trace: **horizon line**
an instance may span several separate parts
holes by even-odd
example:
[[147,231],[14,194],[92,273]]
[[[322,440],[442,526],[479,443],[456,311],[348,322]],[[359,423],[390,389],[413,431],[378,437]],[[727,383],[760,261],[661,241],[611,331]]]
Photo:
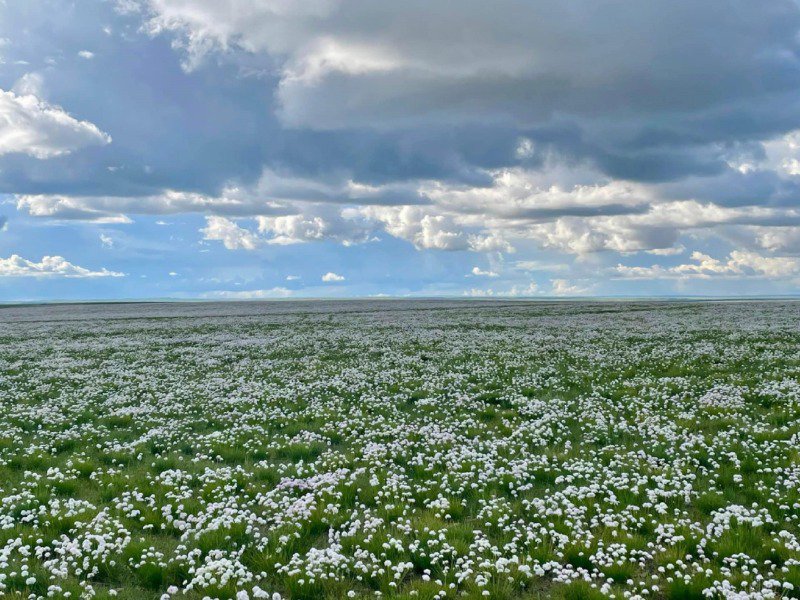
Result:
[[20,306],[99,304],[218,303],[259,303],[317,302],[388,301],[422,301],[429,300],[472,302],[502,301],[521,302],[695,302],[779,301],[800,301],[800,294],[762,295],[624,295],[572,296],[520,296],[498,295],[481,297],[441,295],[409,296],[398,295],[356,296],[281,297],[269,298],[205,298],[197,297],[187,298],[165,297],[130,298],[114,298],[19,300],[0,300],[0,307],[4,308]]

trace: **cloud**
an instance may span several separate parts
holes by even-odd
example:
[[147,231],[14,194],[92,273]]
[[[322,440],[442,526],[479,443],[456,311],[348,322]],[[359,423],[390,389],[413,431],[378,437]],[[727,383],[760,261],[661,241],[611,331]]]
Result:
[[79,57],[84,59],[87,60],[91,60],[95,56],[93,52],[86,50],[82,50],[77,53]]
[[[137,4],[146,27],[153,35],[168,34],[183,53],[186,68],[198,68],[210,52],[235,60],[236,56],[267,55],[276,65],[281,119],[289,125],[329,129],[356,127],[408,127],[412,125],[493,121],[530,129],[566,119],[584,130],[583,144],[611,169],[625,170],[631,162],[642,172],[652,168],[651,175],[696,167],[692,154],[648,152],[666,142],[672,145],[697,144],[769,129],[798,110],[791,98],[797,84],[797,31],[800,26],[800,13],[795,3],[772,0],[731,10],[727,1],[660,0],[644,3],[630,0],[600,7],[590,0],[569,3],[531,2],[524,5],[508,0],[487,4],[469,0],[454,11],[446,1],[369,3],[316,0],[304,3],[200,0],[143,0]],[[739,110],[740,119],[729,119],[731,109]]]
[[536,260],[523,260],[514,262],[514,269],[527,272],[534,271],[551,271],[568,270],[568,265],[563,262],[548,262]]
[[[687,232],[735,226],[767,229],[800,223],[800,213],[790,202],[767,205],[728,205],[674,197],[674,187],[611,180],[586,163],[570,164],[551,156],[537,167],[504,168],[488,172],[491,181],[484,185],[466,185],[455,182],[426,180],[397,186],[371,185],[348,180],[327,183],[264,171],[258,182],[249,187],[230,184],[215,196],[167,189],[159,194],[142,197],[72,196],[60,195],[17,195],[17,208],[35,216],[113,222],[128,222],[127,214],[167,214],[197,212],[226,217],[255,217],[259,235],[246,229],[243,240],[232,244],[249,249],[261,243],[283,245],[322,241],[351,245],[375,240],[380,231],[409,242],[420,250],[491,252],[512,253],[520,243],[531,240],[545,249],[581,256],[600,252],[646,252],[663,256],[680,252],[679,237]],[[386,204],[390,200],[403,202],[413,198],[416,204]]]
[[337,209],[322,205],[314,205],[313,207],[305,206],[306,211],[312,208],[317,212],[309,212],[276,216],[259,216],[255,218],[258,233],[242,228],[230,219],[219,216],[206,216],[206,227],[200,230],[206,240],[222,240],[226,249],[243,249],[252,250],[264,244],[277,245],[288,245],[312,242],[333,241],[348,246],[369,241],[375,230],[375,224],[368,221],[359,211]]
[[471,271],[471,275],[478,277],[498,277],[498,273],[491,270],[483,270],[475,265]]
[[492,179],[491,186],[475,186],[449,185],[436,182],[421,189],[421,193],[439,207],[457,213],[487,216],[508,220],[545,221],[564,216],[588,217],[640,213],[653,198],[653,191],[646,186],[629,182],[609,180],[596,171],[579,167],[567,170],[564,165],[551,163],[535,170],[516,168],[502,169],[490,172]]
[[99,271],[95,271],[72,264],[60,256],[44,256],[39,263],[27,260],[15,254],[7,258],[0,258],[0,277],[64,278],[89,278],[112,277],[124,277],[125,273],[111,271],[104,268]]
[[378,207],[373,206],[362,209],[363,215],[382,224],[385,231],[395,237],[411,242],[419,250],[469,250],[482,252],[497,251],[513,251],[512,246],[497,233],[468,233],[464,227],[458,225],[451,216],[414,206],[392,207]]
[[321,277],[322,281],[327,283],[336,282],[340,282],[345,281],[345,277],[341,275],[337,274],[333,272],[328,272]]
[[618,252],[629,252],[671,246],[676,240],[676,231],[672,228],[654,228],[627,226],[621,222],[592,220],[572,218],[563,218],[549,223],[533,225],[529,230],[530,236],[535,239],[545,248],[572,254],[583,255],[610,250]]
[[99,236],[102,247],[109,249],[114,247],[114,241],[112,237],[102,233]]
[[498,290],[494,288],[473,288],[464,291],[462,295],[472,297],[529,297],[539,294],[538,286],[535,281],[525,285],[515,285],[508,289],[504,290]]
[[[453,216],[416,206],[369,206],[340,208],[323,203],[297,202],[282,206],[272,206],[273,211],[298,211],[291,214],[263,215],[255,217],[259,235],[240,227],[229,219],[217,216],[207,217],[207,227],[201,230],[206,239],[229,240],[225,245],[228,249],[241,248],[252,249],[261,244],[286,245],[314,242],[331,241],[347,246],[376,240],[376,234],[382,230],[394,237],[408,241],[421,250],[462,250],[478,252],[514,252],[513,247],[501,232],[476,230],[472,225],[458,225]],[[91,214],[88,207],[98,203],[76,205],[67,199],[57,203],[49,200],[39,205],[39,198],[20,198],[17,204],[27,206],[30,212],[65,214],[68,206],[76,211],[76,216]],[[229,211],[230,204],[215,204],[210,201],[200,205],[211,210],[220,209],[224,213]]]
[[11,91],[15,93],[18,96],[33,96],[42,97],[44,88],[44,78],[40,73],[34,72],[29,72],[21,76],[14,84]]
[[464,291],[462,295],[466,296],[478,298],[487,297],[492,297],[498,294],[491,288],[473,288]]
[[[329,182],[278,173],[266,168],[257,181],[247,187],[230,182],[216,193],[210,194],[166,188],[149,195],[16,194],[17,208],[35,216],[76,220],[123,219],[129,214],[172,214],[195,212],[227,216],[284,216],[301,212],[304,206],[314,206],[315,213],[310,219],[320,215],[333,222],[323,227],[332,231],[334,238],[339,228],[350,229],[357,224],[357,214],[343,215],[350,222],[342,222],[342,216],[335,206],[355,205],[413,204],[427,202],[421,195],[416,185],[410,183],[375,186],[359,183],[347,178],[335,177]],[[282,222],[281,227],[293,228],[293,220]],[[303,237],[313,237],[313,230],[309,235],[291,239],[306,241]],[[301,223],[297,229],[308,229]]]
[[586,286],[577,285],[565,279],[559,279],[551,279],[551,294],[557,296],[578,296],[585,295],[590,292],[590,287]]
[[225,188],[219,195],[213,196],[198,193],[164,189],[161,193],[148,196],[78,196],[59,194],[20,194],[15,197],[18,210],[26,210],[31,216],[68,220],[82,220],[104,222],[130,222],[128,214],[145,214],[160,215],[193,212],[232,216],[249,216],[259,214],[269,214],[276,211],[291,212],[291,208],[269,200],[256,199],[236,188]]
[[257,218],[259,231],[270,236],[268,243],[282,245],[286,245],[316,241],[332,240],[347,246],[368,241],[374,232],[374,227],[368,222],[357,211],[341,211],[331,210],[326,207],[316,207],[321,214],[299,214],[278,216],[274,217],[262,216]]
[[477,252],[502,252],[511,253],[515,252],[515,248],[510,242],[506,240],[503,233],[498,231],[494,231],[487,233],[471,234],[468,236],[469,244],[468,243],[469,250]]
[[527,230],[527,235],[538,241],[543,247],[578,255],[607,251],[618,252],[661,251],[666,253],[677,252],[673,249],[681,233],[704,230],[711,231],[722,226],[759,226],[763,227],[784,226],[790,223],[797,223],[800,213],[792,207],[763,207],[759,206],[729,207],[708,203],[703,204],[693,200],[669,201],[661,200],[652,204],[645,212],[630,215],[587,217],[561,217],[549,222],[533,224]]
[[203,239],[221,241],[225,247],[230,250],[236,250],[240,249],[249,250],[255,250],[263,241],[255,233],[240,227],[235,223],[227,218],[216,216],[206,217],[206,227],[199,230],[203,235]]
[[516,285],[511,288],[508,295],[514,297],[522,297],[531,296],[535,294],[539,293],[539,288],[537,282],[531,282],[527,285]]
[[286,298],[291,296],[293,292],[285,287],[274,287],[267,289],[245,290],[219,290],[203,293],[201,297],[211,299],[236,300],[250,300],[267,299]]
[[[0,193],[9,194],[26,225],[30,220],[126,223],[125,250],[136,236],[152,235],[141,215],[156,215],[175,225],[161,235],[180,235],[187,220],[163,216],[191,213],[208,217],[201,229],[209,259],[223,249],[260,251],[236,261],[258,261],[269,255],[354,254],[332,246],[370,243],[361,250],[397,258],[403,292],[421,287],[425,277],[439,277],[459,292],[472,265],[484,265],[495,293],[510,294],[513,282],[525,291],[529,278],[500,262],[511,251],[533,270],[543,293],[550,293],[550,277],[564,277],[555,291],[589,287],[601,278],[603,292],[633,285],[604,280],[618,263],[668,271],[681,262],[697,268],[686,246],[718,258],[721,277],[766,278],[740,260],[729,268],[730,251],[751,252],[770,260],[800,255],[800,37],[800,4],[786,0],[770,0],[733,9],[727,0],[595,3],[587,0],[566,3],[463,0],[456,12],[449,3],[254,0],[120,0],[99,13],[83,2],[60,11],[62,36],[52,40],[52,20],[8,2],[0,35],[15,38],[1,50],[8,66],[16,59],[31,60],[2,101],[31,116],[27,126],[40,136],[26,145],[6,136],[10,125],[0,125]],[[79,148],[108,143],[100,129],[114,135],[114,144],[82,153]],[[185,278],[199,270],[175,264]],[[299,252],[277,245],[312,244]],[[41,124],[45,121],[64,135],[57,137]],[[96,50],[94,63],[77,57]],[[302,273],[293,262],[282,273]],[[172,68],[180,60],[191,75]],[[425,254],[411,259],[411,247]],[[54,0],[55,9],[70,3]]]
[[534,156],[535,144],[528,138],[524,137],[520,139],[518,144],[515,150],[515,154],[516,158],[521,159],[527,159]]
[[672,256],[681,254],[686,251],[686,247],[681,244],[674,247],[653,249],[644,251],[648,254],[659,256]]
[[[800,212],[791,204],[732,206],[667,197],[662,186],[609,181],[592,168],[570,168],[554,159],[536,169],[506,169],[494,172],[489,186],[468,186],[438,182],[419,182],[415,197],[427,199],[428,204],[402,205],[333,203],[289,198],[291,190],[311,188],[313,183],[284,185],[289,179],[278,179],[270,172],[253,189],[230,185],[215,196],[170,190],[154,196],[131,198],[48,195],[17,195],[17,208],[34,216],[119,223],[130,222],[126,213],[167,214],[190,212],[211,213],[202,231],[205,239],[222,241],[227,249],[254,249],[262,245],[284,245],[329,241],[347,246],[377,240],[381,232],[409,242],[418,250],[465,251],[488,253],[509,253],[531,241],[541,248],[582,257],[596,253],[623,253],[644,252],[664,257],[682,253],[681,235],[703,231],[729,237],[734,228],[749,232],[750,246],[789,252],[800,246],[794,228],[800,224]],[[350,182],[341,189],[356,190],[359,198],[386,196],[382,187]],[[280,200],[260,195],[263,184],[273,191],[283,188]],[[230,217],[253,217],[257,231]]]
[[697,251],[692,253],[691,258],[693,262],[670,267],[655,265],[648,267],[627,266],[620,264],[615,269],[619,276],[630,279],[709,279],[719,277],[730,277],[734,278],[753,277],[772,279],[783,279],[797,276],[800,272],[800,259],[789,257],[762,256],[754,252],[734,250],[726,260],[719,260]]
[[18,95],[14,92],[0,90],[0,155],[17,153],[26,154],[38,159],[46,159],[66,154],[88,146],[109,144],[112,138],[95,125],[86,121],[79,121],[57,106],[49,104],[33,95]]
[[800,227],[754,227],[753,231],[759,246],[771,252],[788,253],[796,254],[800,253]]

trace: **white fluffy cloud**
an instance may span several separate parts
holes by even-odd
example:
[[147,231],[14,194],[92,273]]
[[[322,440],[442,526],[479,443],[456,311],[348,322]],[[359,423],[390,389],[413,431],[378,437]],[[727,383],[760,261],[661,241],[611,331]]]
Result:
[[486,187],[450,186],[439,183],[423,186],[421,193],[443,209],[459,213],[486,216],[509,220],[549,220],[560,215],[592,216],[625,213],[645,204],[652,199],[653,193],[647,186],[604,178],[599,173],[579,168],[566,169],[563,165],[549,164],[538,170],[527,170],[519,168],[503,169],[491,172],[492,184]]
[[532,224],[527,231],[527,235],[536,240],[544,247],[568,253],[581,255],[604,251],[623,252],[656,251],[661,254],[680,253],[680,247],[675,245],[681,233],[704,230],[709,231],[722,226],[763,226],[771,223],[777,225],[787,221],[797,220],[800,215],[794,208],[774,208],[755,206],[735,207],[731,208],[692,200],[672,201],[662,200],[654,203],[644,212],[624,215],[585,217],[559,217],[549,222]]
[[369,218],[383,223],[385,230],[392,236],[406,240],[414,244],[418,249],[429,249],[433,248],[447,250],[466,249],[468,245],[465,235],[459,230],[445,217],[441,215],[429,215],[423,208],[408,206],[403,207],[366,207],[363,212]]
[[345,277],[341,275],[334,272],[328,272],[321,277],[321,281],[328,283],[339,282],[345,281]]
[[[469,224],[459,225],[456,218],[442,213],[434,207],[426,208],[415,206],[371,206],[339,208],[328,204],[299,202],[292,205],[297,213],[271,216],[263,215],[255,218],[259,235],[238,225],[230,219],[219,216],[207,216],[207,226],[201,230],[205,239],[223,241],[227,249],[253,249],[262,244],[288,245],[311,242],[332,241],[347,246],[374,240],[377,232],[384,231],[394,237],[408,241],[421,250],[466,250],[478,252],[513,252],[513,247],[499,231],[481,231]],[[23,201],[31,212],[41,210],[34,199],[25,198],[18,200],[18,207]]]
[[259,231],[269,236],[268,243],[284,245],[316,241],[332,240],[347,246],[368,241],[374,231],[374,226],[368,222],[357,211],[341,211],[324,207],[316,207],[321,214],[297,214],[272,217],[262,216],[257,218]]
[[800,259],[789,257],[763,256],[754,252],[734,250],[726,260],[720,260],[699,252],[693,252],[691,258],[693,262],[670,267],[655,265],[648,267],[639,267],[620,265],[616,267],[617,274],[625,278],[634,279],[689,279],[693,278],[708,279],[716,277],[761,277],[771,279],[782,279],[799,276],[800,272]]
[[475,266],[471,271],[471,275],[478,277],[498,277],[498,273],[494,271],[490,270],[484,270],[477,266]]
[[0,90],[0,155],[15,153],[27,154],[39,159],[45,159],[69,153],[81,148],[94,145],[103,145],[111,142],[111,137],[92,123],[74,118],[60,107],[48,103],[31,94],[19,95],[12,91]]
[[98,271],[89,269],[72,264],[60,256],[44,256],[39,263],[25,259],[15,254],[7,258],[0,258],[0,277],[23,277],[46,278],[89,278],[112,277],[123,277],[125,273],[111,271],[104,268]]
[[551,294],[557,296],[579,296],[588,294],[592,289],[588,286],[579,285],[564,279],[551,279]]
[[744,173],[752,172],[762,169],[770,169],[784,176],[795,176],[800,175],[800,130],[793,130],[763,143],[764,155],[759,157],[747,156],[732,160],[730,165]]
[[225,247],[230,250],[236,250],[240,249],[249,250],[255,250],[263,241],[254,233],[241,227],[231,220],[223,217],[215,216],[210,216],[206,218],[206,227],[200,230],[203,235],[205,240],[212,240],[221,241]]
[[231,219],[215,215],[206,217],[206,226],[200,230],[206,240],[221,240],[226,248],[232,250],[240,249],[253,250],[264,244],[277,245],[287,245],[311,242],[332,241],[348,246],[368,241],[375,230],[375,223],[368,222],[358,211],[333,209],[327,206],[318,206],[314,208],[322,214],[306,213],[275,216],[259,216],[255,218],[258,232],[243,228]]
[[497,251],[513,251],[512,247],[499,233],[468,233],[464,226],[458,225],[452,217],[446,214],[440,214],[437,210],[414,206],[391,207],[387,206],[371,206],[361,209],[363,215],[382,224],[385,231],[395,237],[409,241],[418,249],[453,250],[469,250],[482,252]]

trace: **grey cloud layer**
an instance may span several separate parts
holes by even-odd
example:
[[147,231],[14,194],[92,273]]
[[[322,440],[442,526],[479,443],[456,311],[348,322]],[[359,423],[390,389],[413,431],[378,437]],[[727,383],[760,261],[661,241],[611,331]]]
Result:
[[558,140],[575,152],[593,156],[607,171],[650,178],[669,178],[682,172],[711,172],[722,167],[714,152],[702,147],[713,142],[767,137],[797,123],[798,101],[795,92],[800,81],[797,32],[800,25],[798,5],[790,0],[769,0],[765,2],[665,0],[651,2],[541,1],[459,2],[457,11],[449,1],[420,2],[318,1],[292,7],[282,2],[145,0],[141,4],[151,32],[172,31],[196,60],[214,47],[268,53],[277,63],[279,114],[288,125],[325,129],[349,127],[407,128],[426,123],[497,120],[525,129],[572,123],[578,138]]

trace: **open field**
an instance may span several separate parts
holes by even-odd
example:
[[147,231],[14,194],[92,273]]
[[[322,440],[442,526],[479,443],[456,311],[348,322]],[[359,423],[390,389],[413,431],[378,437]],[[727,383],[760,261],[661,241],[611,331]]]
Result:
[[480,598],[800,598],[800,303],[647,303],[355,302],[9,307],[0,309],[0,590],[28,597],[160,598]]

